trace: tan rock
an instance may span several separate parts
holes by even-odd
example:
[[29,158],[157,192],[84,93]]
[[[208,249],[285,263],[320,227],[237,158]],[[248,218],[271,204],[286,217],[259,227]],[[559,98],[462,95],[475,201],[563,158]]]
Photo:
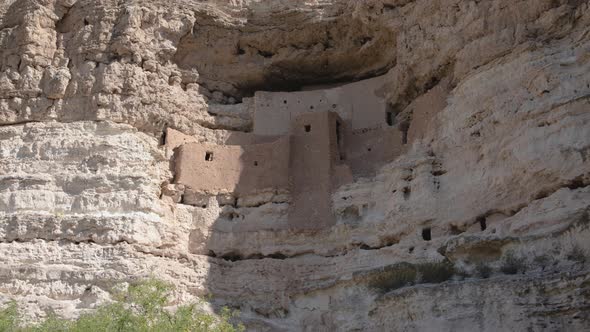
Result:
[[[112,284],[154,275],[179,286],[178,303],[209,294],[215,307],[226,305],[237,308],[250,331],[415,331],[586,330],[590,323],[588,278],[590,191],[590,3],[586,1],[331,0],[311,1],[239,0],[179,1],[4,0],[0,6],[0,301],[15,298],[32,321],[51,309],[70,319],[109,300]],[[309,214],[300,197],[317,202],[317,196],[281,188],[257,188],[275,174],[257,173],[246,194],[222,186],[211,190],[200,185],[244,176],[240,158],[206,174],[198,167],[186,174],[193,187],[178,182],[177,152],[190,145],[228,148],[269,143],[289,132],[296,116],[308,114],[312,105],[315,111],[333,111],[352,127],[339,150],[349,159],[326,172],[339,178],[321,204],[332,222],[314,230],[291,228],[293,208],[304,220]],[[325,174],[288,159],[304,180],[304,171]],[[508,256],[516,257],[513,275],[505,265]],[[444,270],[448,261],[457,270],[452,277]]]

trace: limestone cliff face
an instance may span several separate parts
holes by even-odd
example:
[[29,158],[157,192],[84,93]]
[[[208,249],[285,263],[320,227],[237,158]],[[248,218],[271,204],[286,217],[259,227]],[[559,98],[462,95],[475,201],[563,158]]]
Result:
[[[563,0],[499,0],[477,1],[443,0],[329,0],[307,1],[255,0],[168,1],[126,0],[3,0],[0,9],[0,297],[17,299],[34,319],[50,309],[70,318],[109,299],[109,292],[115,283],[153,275],[179,285],[178,302],[210,294],[214,304],[239,308],[246,326],[255,331],[324,331],[329,330],[408,331],[590,330],[590,1]],[[220,193],[193,193],[174,181],[174,150],[164,145],[167,128],[182,133],[185,141],[228,145],[233,136],[252,131],[255,91],[290,91],[327,88],[381,76],[374,93],[386,101],[396,124],[406,134],[404,152],[369,176],[358,177],[333,191],[332,202],[336,225],[319,230],[303,231],[285,228],[290,198],[282,193],[262,192],[242,198]]]

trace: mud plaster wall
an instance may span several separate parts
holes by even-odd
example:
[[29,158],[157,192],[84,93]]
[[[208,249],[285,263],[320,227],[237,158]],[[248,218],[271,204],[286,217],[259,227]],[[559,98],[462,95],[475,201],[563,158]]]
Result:
[[402,142],[402,133],[396,128],[390,127],[387,121],[387,105],[385,100],[378,95],[378,90],[383,84],[383,77],[379,77],[327,89],[295,92],[257,92],[254,98],[254,134],[259,135],[281,135],[289,133],[289,124],[299,115],[312,112],[336,112],[343,121],[341,130],[343,134],[342,141],[342,155],[356,177],[372,175],[380,167],[402,153],[404,146]]
[[239,146],[192,143],[184,144],[178,149],[175,164],[176,178],[174,182],[188,186],[191,190],[214,193],[225,192],[233,192],[239,195],[250,193],[265,189],[288,189],[289,183],[289,137],[283,137],[274,142]]
[[409,109],[412,114],[412,119],[408,131],[408,142],[412,142],[417,139],[423,139],[425,133],[435,130],[436,121],[434,121],[435,116],[447,106],[448,86],[448,82],[445,81],[433,88],[423,95],[418,98],[408,106]]
[[321,90],[290,92],[256,92],[254,99],[254,123],[253,132],[257,135],[284,135],[288,133],[290,124],[296,116],[308,112],[325,112],[329,111],[336,112],[353,130],[358,129],[375,127],[385,123],[387,105],[385,100],[377,95],[377,89],[382,85],[383,77],[378,77],[330,89]]
[[335,112],[316,112],[299,115],[291,124],[291,152],[290,175],[292,199],[289,214],[289,226],[293,229],[320,229],[336,224],[331,203],[331,195],[333,187],[333,180],[334,168],[339,161],[338,142],[336,131],[336,123],[341,120]]
[[[232,132],[228,131],[217,138],[219,143],[227,145],[248,145],[274,142],[280,138],[279,136],[258,136],[250,133],[238,132]],[[179,131],[169,128],[167,128],[164,138],[165,145],[168,149],[172,150],[184,144],[193,142],[196,143],[200,142],[196,137],[185,134]]]
[[369,128],[350,131],[345,131],[344,144],[345,148],[344,151],[345,161],[355,176],[369,176],[374,174],[384,164],[393,160],[404,152],[407,146],[402,143],[403,133],[396,127],[383,126],[376,128]]
[[195,143],[199,141],[194,137],[173,129],[167,128],[165,135],[164,140],[166,147],[172,150],[187,143]]

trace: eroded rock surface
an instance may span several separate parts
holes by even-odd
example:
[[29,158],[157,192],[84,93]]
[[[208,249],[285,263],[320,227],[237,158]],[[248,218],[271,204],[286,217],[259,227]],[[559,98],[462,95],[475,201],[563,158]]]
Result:
[[[153,275],[178,285],[177,301],[190,301],[194,296],[211,295],[214,306],[228,305],[239,309],[248,328],[258,331],[393,330],[439,331],[558,330],[584,331],[590,323],[590,2],[558,0],[424,1],[371,0],[275,1],[167,1],[11,0],[0,3],[0,294],[3,300],[15,297],[33,320],[52,310],[71,318],[109,299],[113,284]],[[290,106],[305,90],[323,91],[317,94],[352,104],[332,92],[358,80],[358,94],[372,93],[386,104],[382,123],[402,132],[402,146],[384,164],[335,188],[331,195],[334,226],[302,231],[288,226],[291,192],[262,190],[240,196],[228,191],[198,192],[176,181],[175,160],[182,143],[232,145],[256,131],[257,97],[274,94],[256,91],[282,91]],[[363,80],[377,77],[378,85],[367,89]],[[385,139],[381,149],[393,148]]]

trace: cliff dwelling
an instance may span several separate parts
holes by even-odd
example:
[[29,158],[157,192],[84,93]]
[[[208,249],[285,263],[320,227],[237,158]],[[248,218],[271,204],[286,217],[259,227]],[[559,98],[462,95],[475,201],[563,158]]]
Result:
[[261,332],[590,331],[590,0],[316,0],[0,0],[0,331],[80,331],[147,332],[190,331]]
[[360,177],[374,175],[379,168],[401,154],[404,149],[404,133],[394,123],[394,118],[383,97],[376,95],[376,88],[382,84],[380,77],[329,89],[291,92],[257,92],[254,97],[253,131],[239,136],[230,144],[219,145],[186,141],[186,136],[170,128],[166,135],[166,144],[175,151],[174,161],[175,183],[186,187],[186,191],[204,195],[231,194],[237,198],[267,191],[288,193],[290,200],[288,223],[290,229],[321,229],[335,225],[335,220],[331,203],[333,190]]

